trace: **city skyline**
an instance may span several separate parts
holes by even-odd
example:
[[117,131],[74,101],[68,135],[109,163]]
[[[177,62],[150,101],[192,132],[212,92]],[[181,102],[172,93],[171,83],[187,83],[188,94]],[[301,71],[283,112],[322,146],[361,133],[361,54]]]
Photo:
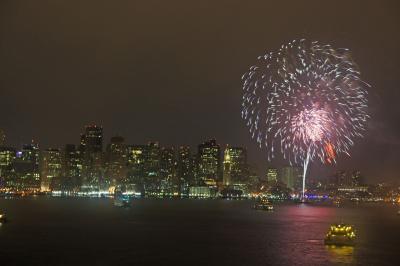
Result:
[[[397,67],[399,39],[396,26],[399,22],[396,3],[363,2],[362,8],[363,16],[353,16],[360,7],[357,3],[346,3],[345,9],[339,4],[315,13],[318,2],[291,3],[292,8],[288,11],[285,3],[260,3],[258,7],[233,2],[227,7],[220,3],[214,3],[211,11],[206,3],[198,3],[195,8],[180,1],[161,3],[156,9],[150,3],[112,5],[105,3],[101,5],[89,0],[79,5],[67,2],[55,3],[48,1],[25,4],[14,1],[5,1],[0,4],[4,13],[1,31],[3,45],[0,47],[1,95],[3,102],[0,106],[1,121],[0,128],[6,131],[10,145],[17,146],[35,139],[43,147],[53,147],[60,143],[74,143],[82,125],[93,122],[104,126],[106,140],[117,134],[124,136],[129,143],[145,143],[151,139],[170,145],[186,144],[194,148],[201,139],[215,138],[222,142],[248,147],[248,158],[260,167],[267,164],[267,157],[249,137],[241,119],[241,77],[256,56],[277,47],[282,43],[301,37],[350,49],[363,74],[374,89],[370,96],[370,108],[371,118],[365,138],[357,141],[350,158],[341,157],[336,166],[311,165],[311,175],[321,175],[340,169],[359,169],[374,181],[397,181],[397,151],[400,147],[399,108],[396,101],[399,97]],[[271,13],[266,16],[263,10],[286,10],[286,14]],[[286,163],[278,158],[270,164],[280,166]],[[202,10],[208,12],[207,21],[203,21]],[[36,20],[39,9],[42,17]],[[138,10],[133,17],[130,10]]]
[[[269,173],[270,169],[276,169],[275,182],[283,179],[277,177],[282,175],[281,170],[285,172],[285,168],[292,168],[301,169],[301,165],[291,165],[288,163],[284,163],[280,166],[270,162],[260,166],[248,160],[247,155],[247,148],[238,145],[234,145],[227,143],[222,144],[213,138],[209,139],[203,138],[198,144],[193,147],[185,144],[175,145],[166,145],[156,140],[150,140],[143,143],[126,143],[124,136],[119,135],[113,136],[108,140],[103,137],[104,131],[104,127],[92,123],[83,127],[83,131],[79,135],[79,141],[72,143],[58,144],[60,145],[49,147],[41,147],[39,143],[33,140],[29,143],[23,143],[19,146],[15,146],[7,145],[7,138],[3,131],[4,141],[0,148],[12,150],[15,154],[15,158],[24,158],[31,155],[31,151],[37,150],[36,159],[36,168],[39,169],[39,161],[49,153],[55,152],[60,154],[63,160],[62,164],[63,172],[62,176],[68,177],[69,175],[64,173],[64,167],[68,168],[68,159],[77,160],[75,153],[80,151],[82,163],[88,160],[87,156],[90,156],[90,161],[98,161],[99,167],[106,169],[109,167],[110,153],[117,151],[118,155],[124,157],[123,161],[117,164],[124,165],[129,165],[130,160],[127,156],[136,149],[141,149],[149,145],[158,145],[160,159],[164,151],[172,150],[173,160],[177,163],[175,171],[177,176],[184,176],[184,173],[179,172],[179,163],[182,159],[181,156],[182,149],[189,153],[189,157],[193,156],[200,161],[195,162],[200,164],[204,148],[208,149],[208,144],[217,149],[210,159],[214,156],[219,164],[211,167],[215,169],[205,171],[203,175],[214,174],[218,174],[212,178],[220,181],[226,186],[232,185],[231,181],[225,184],[225,163],[232,157],[242,161],[243,166],[247,168],[247,174],[243,174],[240,169],[229,169],[228,172],[234,172],[235,180],[241,180],[246,183],[250,172],[256,173],[258,178],[270,182]],[[359,171],[356,167],[351,169],[341,169],[330,172],[323,176],[310,176],[315,181],[325,182],[340,173],[347,173],[346,176],[350,177],[352,172]],[[107,170],[103,175],[112,177],[114,173]],[[90,172],[83,172],[78,175],[88,176],[91,176]],[[85,154],[85,150],[95,155]],[[199,168],[199,176],[203,170]],[[364,180],[370,184],[372,180]],[[362,173],[364,179],[366,173]],[[70,169],[66,171],[77,171]],[[209,152],[214,153],[211,149]],[[293,183],[291,187],[293,190]]]

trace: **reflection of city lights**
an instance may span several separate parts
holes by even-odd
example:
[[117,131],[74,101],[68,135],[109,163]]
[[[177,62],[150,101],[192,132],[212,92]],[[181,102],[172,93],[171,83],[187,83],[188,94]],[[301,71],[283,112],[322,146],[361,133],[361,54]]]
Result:
[[340,246],[340,247],[332,245],[333,246],[326,246],[326,250],[327,250],[330,256],[332,262],[339,263],[344,263],[349,264],[347,263],[352,263],[354,259],[353,255],[354,251],[354,247],[350,246]]

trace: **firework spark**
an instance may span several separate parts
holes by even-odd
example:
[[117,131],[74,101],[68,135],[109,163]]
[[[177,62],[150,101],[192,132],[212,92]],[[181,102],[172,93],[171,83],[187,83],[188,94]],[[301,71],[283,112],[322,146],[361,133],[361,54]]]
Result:
[[295,40],[281,47],[277,52],[271,52],[258,58],[257,64],[251,67],[249,71],[243,75],[243,90],[242,117],[246,122],[252,136],[261,146],[266,148],[268,160],[272,160],[278,150],[292,164],[302,164],[304,168],[303,186],[308,163],[317,159],[323,163],[332,163],[336,161],[336,156],[342,153],[349,155],[350,148],[354,143],[354,138],[361,137],[366,128],[367,121],[369,117],[367,111],[367,90],[369,85],[361,80],[358,68],[347,49],[335,49],[329,45],[323,45],[316,42],[309,42],[303,39],[299,41]]

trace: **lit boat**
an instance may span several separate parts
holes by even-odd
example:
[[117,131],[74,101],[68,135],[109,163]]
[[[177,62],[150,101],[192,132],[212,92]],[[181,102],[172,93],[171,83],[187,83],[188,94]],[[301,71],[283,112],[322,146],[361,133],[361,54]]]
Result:
[[356,237],[354,229],[351,225],[347,225],[342,223],[338,224],[335,224],[331,225],[330,229],[327,234],[324,241],[326,245],[348,246],[353,246],[355,243],[355,237]]
[[333,201],[334,205],[336,205],[338,208],[340,206],[342,202],[341,201],[340,199],[336,199]]
[[128,207],[130,206],[129,202],[130,204],[129,200],[119,199],[115,199],[114,202],[114,206],[121,207]]
[[130,198],[128,196],[121,194],[123,193],[119,191],[115,193],[114,200],[114,206],[121,207],[129,207],[130,205]]
[[7,220],[6,215],[4,213],[0,213],[0,223],[5,223]]
[[253,208],[257,210],[264,210],[273,211],[274,209],[274,207],[270,201],[269,202],[267,198],[261,198],[260,200],[253,205]]

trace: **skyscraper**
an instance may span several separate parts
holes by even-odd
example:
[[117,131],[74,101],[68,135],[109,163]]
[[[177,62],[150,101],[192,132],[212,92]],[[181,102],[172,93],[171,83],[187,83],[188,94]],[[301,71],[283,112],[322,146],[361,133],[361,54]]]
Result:
[[171,193],[174,192],[178,192],[178,181],[176,178],[176,164],[175,151],[173,147],[169,148],[163,147],[160,151],[160,167],[161,189],[163,190]]
[[224,159],[229,157],[230,170],[231,182],[235,184],[239,184],[240,183],[244,184],[248,181],[248,177],[247,154],[246,149],[241,147],[231,147],[227,146],[224,153]]
[[82,150],[83,154],[83,185],[87,187],[95,188],[100,186],[102,182],[103,172],[103,130],[101,126],[93,125],[89,125],[85,127],[85,133],[81,137],[80,149]]
[[137,185],[137,186],[143,190],[144,182],[144,163],[146,159],[146,158],[147,145],[131,145],[127,146],[127,178],[129,183]]
[[202,180],[208,182],[212,181],[215,182],[219,181],[221,176],[221,153],[220,146],[215,142],[217,141],[213,139],[203,143],[198,146],[198,177]]
[[56,178],[60,178],[62,175],[62,155],[60,149],[54,149],[50,148],[41,152],[41,161],[40,165],[41,179],[41,191],[49,191],[52,187],[52,183]]
[[113,183],[118,183],[125,182],[126,177],[127,155],[127,149],[124,143],[124,138],[119,136],[111,137],[110,143],[107,147],[106,156],[106,166],[107,170],[106,173],[106,177]]
[[71,178],[80,179],[80,178],[82,174],[82,157],[79,150],[74,144],[66,144],[64,150],[64,164],[63,162],[64,170],[64,176],[67,178]]
[[359,186],[363,184],[363,179],[360,171],[358,170],[354,170],[356,171],[353,171],[351,178],[351,186],[355,187]]
[[288,167],[283,167],[280,176],[279,174],[280,180],[280,181],[286,185],[287,187],[288,188],[292,190],[296,189],[300,189],[301,179],[301,169],[297,167],[287,166]]
[[160,147],[158,142],[149,142],[146,147],[144,151],[145,158],[144,163],[144,180],[145,186],[149,191],[154,190],[158,190],[160,183]]
[[350,185],[349,178],[348,179],[346,171],[340,170],[341,171],[337,171],[335,175],[336,182],[336,186],[339,187],[345,187]]
[[13,164],[16,158],[16,151],[14,148],[1,146],[0,149],[0,181],[5,184],[9,187],[13,187],[17,185],[15,181],[17,181],[13,177]]
[[31,144],[26,144],[22,146],[21,156],[23,161],[29,162],[33,164],[34,171],[39,171],[40,158],[40,154],[39,145],[36,143],[34,143],[33,140]]
[[223,169],[223,186],[227,187],[232,185],[231,169],[232,164],[230,154],[227,148],[224,152]]
[[269,168],[268,167],[266,176],[267,178],[267,182],[270,183],[276,183],[278,180],[278,169],[276,168]]
[[30,144],[23,144],[21,152],[19,152],[16,160],[14,164],[14,170],[16,174],[17,178],[19,178],[22,186],[25,188],[23,189],[40,190],[40,173],[39,169],[40,163],[40,152],[38,144],[33,142]]
[[158,190],[160,186],[161,182],[160,175],[160,163],[161,157],[160,148],[158,142],[150,142],[146,145],[131,145],[127,146],[127,172],[128,182],[137,185],[137,188],[143,191],[151,191]]
[[193,164],[191,151],[189,146],[180,146],[178,150],[177,159],[177,176],[179,188],[179,192],[184,193],[188,193],[188,189],[190,185],[194,185],[194,164]]

